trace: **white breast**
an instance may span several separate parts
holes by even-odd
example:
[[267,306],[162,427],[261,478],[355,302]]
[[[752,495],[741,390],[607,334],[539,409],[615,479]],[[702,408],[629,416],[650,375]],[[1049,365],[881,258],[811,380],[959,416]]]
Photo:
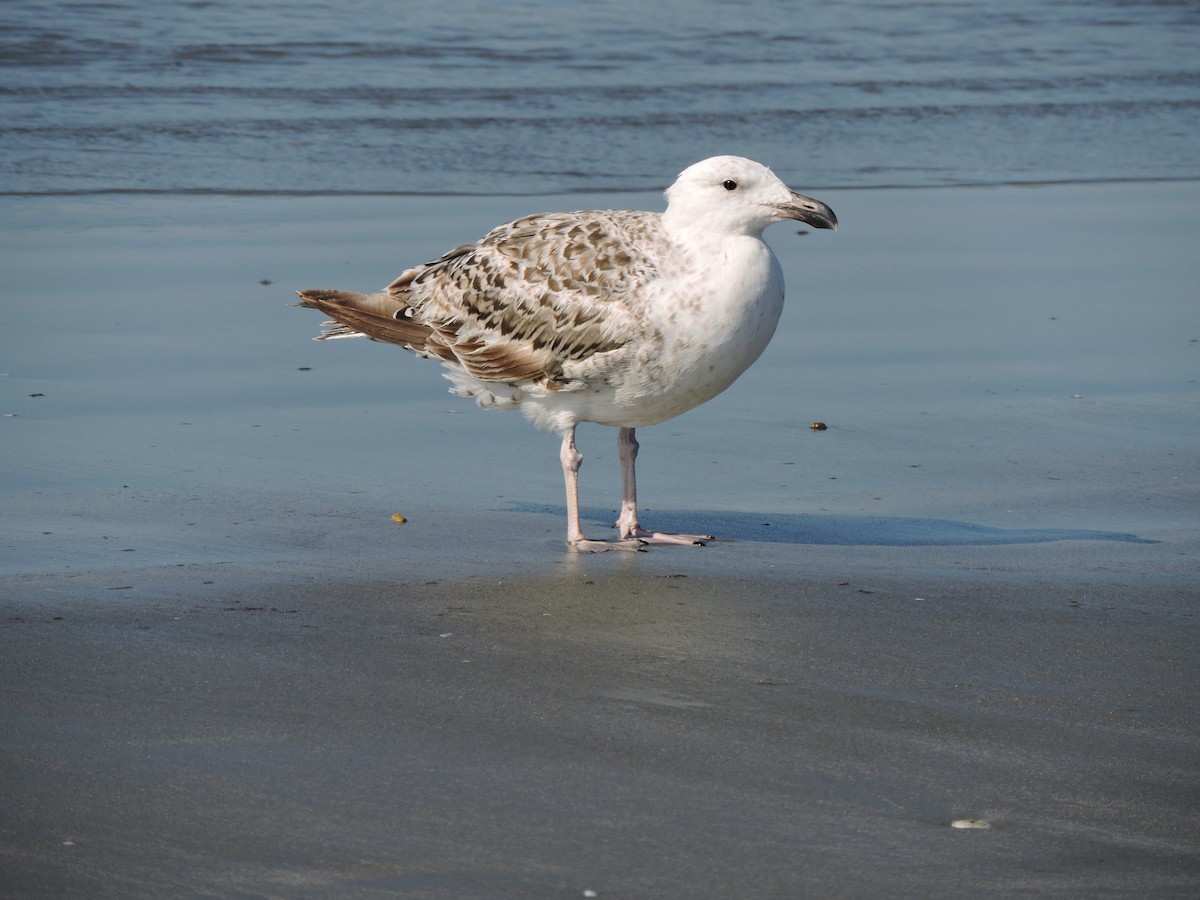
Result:
[[732,384],[762,353],[775,331],[783,306],[783,277],[777,260],[764,242],[754,237],[738,236],[706,248],[693,265],[684,267],[687,274],[665,279],[656,284],[645,308],[645,338],[625,354],[617,354],[601,368],[594,359],[588,372],[579,372],[590,387],[568,396],[530,398],[521,404],[528,416],[543,424],[566,402],[579,420],[617,426],[642,427],[670,419],[716,396]]

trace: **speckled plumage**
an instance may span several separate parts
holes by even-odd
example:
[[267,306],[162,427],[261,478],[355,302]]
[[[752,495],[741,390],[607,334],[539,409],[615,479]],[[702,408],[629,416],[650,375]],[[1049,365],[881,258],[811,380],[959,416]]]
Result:
[[[499,226],[479,240],[402,273],[385,291],[372,294],[325,290],[300,291],[301,303],[331,316],[321,339],[362,335],[393,343],[445,363],[456,394],[475,397],[482,406],[517,406],[539,427],[562,433],[564,472],[574,456],[573,431],[581,420],[622,427],[622,444],[636,446],[632,429],[666,420],[717,395],[750,365],[768,344],[782,309],[783,283],[779,265],[760,235],[768,224],[786,218],[801,219],[821,228],[836,228],[836,219],[825,205],[793,193],[763,165],[736,157],[717,157],[689,167],[669,190],[667,212],[603,210],[533,215]],[[624,538],[646,537],[633,514],[622,513]],[[632,457],[628,462],[626,507],[632,510]],[[569,528],[570,543],[585,543],[575,521]],[[568,474],[568,514],[578,519],[572,501],[572,476]]]

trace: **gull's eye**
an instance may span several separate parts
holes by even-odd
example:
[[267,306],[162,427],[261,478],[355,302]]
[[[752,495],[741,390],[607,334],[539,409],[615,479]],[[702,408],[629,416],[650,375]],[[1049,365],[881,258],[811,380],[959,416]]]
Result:
[[736,181],[730,179],[723,181],[722,186],[728,191],[732,191],[736,189],[738,185]]

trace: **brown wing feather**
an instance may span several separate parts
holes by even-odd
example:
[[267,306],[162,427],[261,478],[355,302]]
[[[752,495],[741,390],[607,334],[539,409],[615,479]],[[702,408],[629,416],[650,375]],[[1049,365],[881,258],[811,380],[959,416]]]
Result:
[[461,245],[438,259],[406,270],[382,293],[368,295],[322,290],[300,292],[302,304],[321,310],[347,329],[448,361],[458,361],[474,379],[513,383],[538,382],[552,390],[564,386],[563,365],[617,350],[641,334],[638,289],[659,275],[659,265],[653,252],[634,253],[632,246],[652,248],[663,240],[657,214],[617,210],[529,216],[496,228],[476,244]]
[[385,293],[367,295],[345,291],[316,289],[297,292],[301,299],[301,305],[319,310],[346,328],[329,330],[319,338],[342,336],[348,333],[359,333],[377,340],[395,343],[418,352],[425,352],[432,329],[405,316],[401,307]]
[[544,379],[552,383],[561,378],[563,364],[619,349],[641,333],[637,312],[637,289],[657,276],[660,268],[650,256],[636,257],[629,248],[638,243],[651,246],[661,238],[658,214],[617,211],[533,215],[498,227],[474,245],[462,245],[439,259],[405,271],[387,290],[397,304],[410,309],[413,320],[431,326],[437,337],[430,339],[449,347],[472,375],[483,380],[519,381]]

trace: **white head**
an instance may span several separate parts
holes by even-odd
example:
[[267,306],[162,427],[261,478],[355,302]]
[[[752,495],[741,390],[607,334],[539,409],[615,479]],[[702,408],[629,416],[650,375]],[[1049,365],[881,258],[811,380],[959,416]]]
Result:
[[761,235],[764,229],[775,222],[790,219],[802,221],[816,228],[837,229],[837,218],[825,203],[794,193],[766,166],[745,158],[733,156],[718,156],[701,161],[685,169],[665,192],[669,204],[663,218],[669,228],[699,229],[727,234]]

